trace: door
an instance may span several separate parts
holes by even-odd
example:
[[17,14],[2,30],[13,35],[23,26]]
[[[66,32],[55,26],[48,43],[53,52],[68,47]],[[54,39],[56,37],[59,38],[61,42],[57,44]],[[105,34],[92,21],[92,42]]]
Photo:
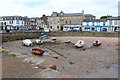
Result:
[[61,25],[61,31],[63,31],[63,27]]

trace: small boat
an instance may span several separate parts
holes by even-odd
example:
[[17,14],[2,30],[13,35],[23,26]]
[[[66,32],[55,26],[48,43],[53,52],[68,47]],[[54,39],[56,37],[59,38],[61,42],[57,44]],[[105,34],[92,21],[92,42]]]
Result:
[[44,35],[39,37],[41,39],[46,38],[46,39],[50,37],[48,35]]
[[65,40],[65,43],[70,43],[72,41],[68,40]]
[[54,41],[58,40],[54,37],[51,39]]
[[45,53],[45,51],[38,48],[32,48],[32,53],[37,55],[41,55]]
[[101,41],[99,40],[95,40],[97,41],[94,41],[93,45],[96,46],[100,46],[101,45]]
[[42,44],[44,42],[38,39],[36,40],[36,44]]
[[79,42],[75,43],[75,47],[79,48],[83,47],[85,43],[84,42],[83,40],[79,40],[77,41]]

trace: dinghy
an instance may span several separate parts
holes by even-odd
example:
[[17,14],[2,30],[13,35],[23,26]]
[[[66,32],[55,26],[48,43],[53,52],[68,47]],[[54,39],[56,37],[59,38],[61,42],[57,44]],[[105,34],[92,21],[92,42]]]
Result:
[[78,49],[79,48],[83,47],[85,43],[84,42],[83,40],[78,40],[77,44],[76,42],[75,45]]
[[72,41],[68,40],[65,40],[65,43],[70,43]]
[[45,51],[38,48],[32,48],[32,53],[37,55],[41,55],[45,53]]
[[42,44],[44,42],[38,39],[36,40],[36,44]]
[[96,46],[100,46],[101,45],[101,41],[99,40],[95,40],[97,41],[94,41],[93,45]]
[[56,42],[54,41],[58,40],[54,37],[52,39],[52,41]]

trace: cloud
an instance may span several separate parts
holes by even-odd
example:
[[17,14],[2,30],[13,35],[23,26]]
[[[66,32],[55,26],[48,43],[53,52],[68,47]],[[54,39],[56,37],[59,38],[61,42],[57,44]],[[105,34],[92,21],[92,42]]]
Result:
[[117,16],[118,11],[117,7],[118,3],[119,0],[0,0],[0,11],[1,9],[0,16],[2,16],[17,15],[33,17],[40,17],[44,14],[49,15],[51,15],[53,11],[60,12],[61,10],[66,13],[79,13],[83,11],[81,10],[85,10],[85,13],[89,13],[97,16],[98,17],[109,14],[115,16]]

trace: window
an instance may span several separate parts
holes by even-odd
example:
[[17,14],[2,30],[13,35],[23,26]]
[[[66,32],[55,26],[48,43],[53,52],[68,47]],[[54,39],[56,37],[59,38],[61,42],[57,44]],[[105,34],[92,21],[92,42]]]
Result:
[[19,24],[19,20],[18,21],[17,19],[16,24]]
[[74,24],[76,24],[76,21],[74,21]]
[[52,26],[49,27],[52,29]]
[[6,25],[6,22],[4,22],[4,25]]
[[78,19],[80,19],[80,16],[78,16]]
[[71,25],[71,20],[70,23]]
[[94,22],[93,21],[92,26],[94,26]]
[[67,24],[67,20],[65,23]]
[[72,19],[72,17],[69,18]]
[[3,22],[1,22],[1,25],[3,25]]
[[12,19],[12,23],[13,25],[13,21]]
[[117,22],[115,20],[114,25],[117,25]]
[[11,21],[9,21],[9,24],[11,24]]
[[77,22],[80,23],[80,21]]
[[73,18],[76,19],[76,17]]
[[57,29],[59,29],[59,26],[57,26]]
[[89,26],[89,23],[87,21],[87,26]]
[[105,26],[105,22],[103,22],[104,27]]
[[23,20],[22,23],[23,25]]
[[112,25],[112,21],[109,21],[109,24]]

